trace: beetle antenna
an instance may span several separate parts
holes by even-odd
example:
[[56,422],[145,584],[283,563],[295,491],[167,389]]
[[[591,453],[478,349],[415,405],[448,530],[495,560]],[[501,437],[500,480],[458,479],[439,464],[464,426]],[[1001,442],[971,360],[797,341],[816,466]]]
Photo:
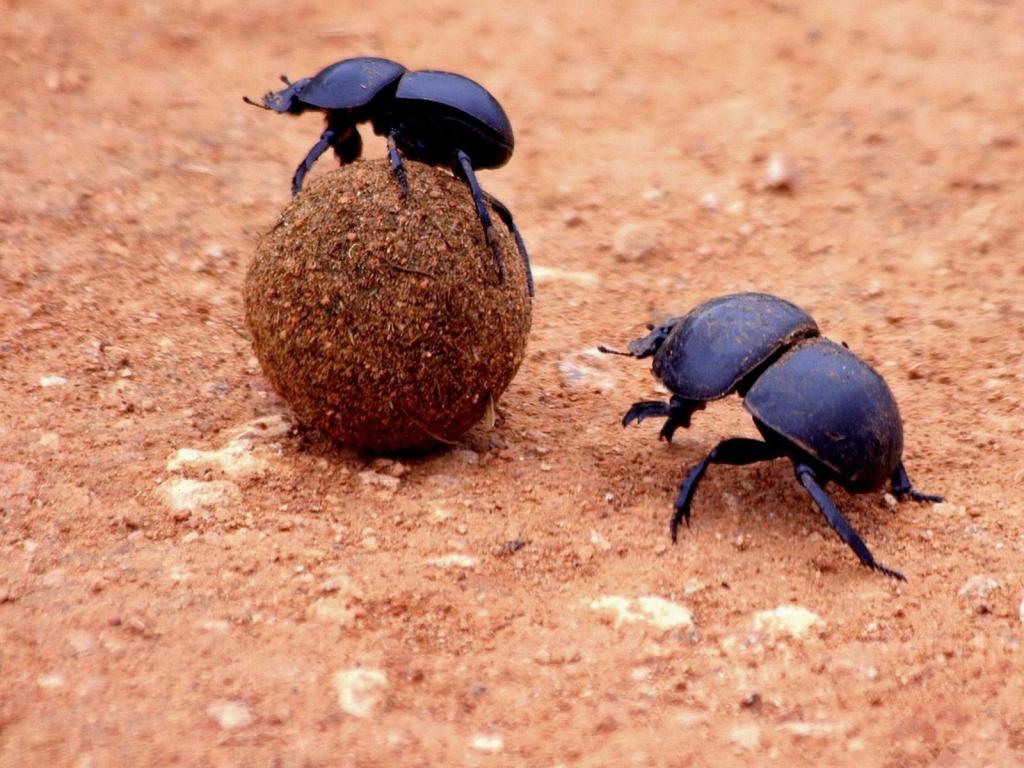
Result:
[[625,352],[606,347],[603,345],[599,345],[597,348],[599,352],[608,354],[612,354],[616,355],[633,357],[634,355],[630,352]]
[[243,95],[243,101],[246,103],[259,108],[267,110],[270,110],[270,108],[264,104],[256,102],[248,97]]

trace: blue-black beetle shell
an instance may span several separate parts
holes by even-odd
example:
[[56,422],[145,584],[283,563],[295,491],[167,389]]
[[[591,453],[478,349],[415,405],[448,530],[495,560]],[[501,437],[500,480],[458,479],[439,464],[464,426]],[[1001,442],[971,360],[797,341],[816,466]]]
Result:
[[309,106],[321,109],[355,109],[366,106],[383,90],[397,81],[406,73],[406,67],[388,59],[372,57],[360,57],[343,60],[328,66],[312,77],[298,95],[299,99]]
[[383,91],[394,85],[406,71],[405,67],[391,60],[373,57],[360,57],[342,60],[328,66],[312,77],[306,77],[294,82],[285,81],[289,87],[265,94],[262,99],[263,106],[279,113],[300,114],[309,109],[340,110],[357,110],[367,106]]
[[510,121],[500,104],[485,88],[469,78],[454,73],[429,70],[407,72],[399,81],[388,119],[389,124],[397,130],[403,140],[402,151],[413,160],[426,159],[431,162],[438,162],[433,156],[439,146],[456,147],[466,152],[475,168],[493,168],[503,166],[510,158],[514,148],[514,137]]
[[[657,347],[653,363],[653,372],[673,394],[690,401],[708,401],[725,397],[736,389],[746,377],[755,371],[773,356],[802,338],[819,335],[815,320],[797,306],[773,295],[761,293],[737,293],[716,298],[699,305],[674,323],[672,330]],[[630,344],[630,351],[636,356],[642,356],[644,338]],[[661,326],[652,332],[652,336],[666,329]]]
[[903,427],[897,404],[886,382],[874,369],[845,347],[823,338],[815,338],[800,342],[763,371],[746,393],[744,406],[757,422],[788,441],[829,470],[838,482],[852,492],[866,492],[880,487],[891,478],[901,459],[903,447]]

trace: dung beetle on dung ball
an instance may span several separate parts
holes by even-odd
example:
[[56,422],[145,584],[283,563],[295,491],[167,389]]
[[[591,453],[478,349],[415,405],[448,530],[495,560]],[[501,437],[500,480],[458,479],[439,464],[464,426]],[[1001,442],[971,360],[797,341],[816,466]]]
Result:
[[294,172],[291,194],[297,195],[311,166],[330,146],[342,165],[355,161],[362,154],[362,140],[356,125],[369,121],[375,134],[386,136],[392,170],[405,198],[410,192],[401,157],[431,165],[446,166],[469,187],[500,281],[505,275],[487,204],[491,205],[514,238],[524,264],[530,297],[535,293],[527,250],[508,207],[479,187],[475,169],[501,167],[510,159],[515,144],[510,121],[499,103],[486,89],[471,79],[455,73],[429,70],[409,72],[402,64],[383,58],[361,57],[338,61],[314,75],[293,82],[282,75],[286,88],[265,94],[260,103],[243,96],[246,103],[280,113],[298,115],[310,110],[324,111],[327,127]]
[[879,563],[824,489],[831,480],[853,494],[878,490],[889,480],[894,496],[935,502],[943,499],[914,491],[902,461],[903,426],[895,399],[882,377],[846,347],[821,337],[817,324],[805,311],[780,298],[764,293],[739,293],[716,298],[650,329],[651,333],[630,343],[626,353],[600,347],[600,351],[640,358],[653,357],[653,373],[672,392],[669,401],[639,401],[630,406],[622,420],[623,426],[652,417],[666,418],[659,435],[670,442],[676,429],[689,426],[692,414],[710,402],[738,392],[763,439],[733,438],[724,440],[688,472],[680,486],[669,530],[674,542],[683,519],[689,524],[691,503],[698,485],[709,464],[743,465],[785,457],[793,461],[796,477],[841,539],[853,550],[864,565],[903,581],[904,575]]

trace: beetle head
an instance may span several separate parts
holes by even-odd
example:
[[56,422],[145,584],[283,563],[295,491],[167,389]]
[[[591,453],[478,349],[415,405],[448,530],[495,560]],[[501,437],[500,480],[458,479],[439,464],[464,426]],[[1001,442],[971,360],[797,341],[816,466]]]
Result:
[[673,317],[657,325],[651,324],[647,326],[650,331],[649,335],[631,341],[628,345],[629,353],[636,358],[654,356],[682,318],[678,317]]
[[260,103],[246,97],[242,99],[247,103],[265,109],[281,113],[299,114],[305,110],[306,106],[299,98],[303,90],[312,78],[303,78],[293,83],[283,74],[280,79],[288,86],[278,91],[271,91],[264,95]]

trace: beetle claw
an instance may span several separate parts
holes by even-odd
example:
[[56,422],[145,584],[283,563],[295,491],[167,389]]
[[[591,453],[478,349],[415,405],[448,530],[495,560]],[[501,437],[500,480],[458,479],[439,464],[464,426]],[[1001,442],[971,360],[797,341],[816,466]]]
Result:
[[915,490],[909,490],[906,494],[912,501],[923,502],[940,503],[944,501],[945,496],[922,493]]
[[902,500],[905,496],[914,501],[923,502],[939,503],[944,501],[944,497],[937,495],[927,494],[919,492],[914,489],[904,466],[901,461],[892,474],[891,483],[893,495],[899,500]]
[[875,563],[868,566],[875,570],[899,581],[907,582],[907,578],[900,572],[877,563]]
[[622,418],[622,425],[625,427],[634,422],[640,423],[647,418],[663,418],[669,416],[671,411],[669,404],[662,401],[640,401],[632,404]]

